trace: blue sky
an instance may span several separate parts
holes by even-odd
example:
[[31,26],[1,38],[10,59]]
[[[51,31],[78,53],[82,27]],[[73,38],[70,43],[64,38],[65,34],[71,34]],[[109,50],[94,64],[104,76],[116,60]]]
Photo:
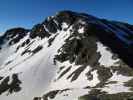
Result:
[[15,27],[20,27],[31,28],[33,25],[43,21],[47,16],[53,15],[57,12],[63,10],[71,10],[81,12],[85,12],[92,15],[102,18],[106,18],[111,20],[115,20],[127,22],[133,24],[133,0],[0,0],[0,32],[5,32],[7,29]]

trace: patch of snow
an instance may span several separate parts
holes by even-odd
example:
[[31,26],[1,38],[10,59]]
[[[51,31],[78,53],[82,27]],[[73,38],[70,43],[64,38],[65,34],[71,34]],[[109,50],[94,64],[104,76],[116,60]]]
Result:
[[[0,69],[3,69],[4,68],[6,63],[15,59],[12,58],[14,58],[19,54],[15,52],[17,47],[21,44],[27,39],[29,38],[29,34],[28,36],[29,33],[27,33],[27,35],[17,43],[11,46],[8,45],[8,41],[5,45],[2,46],[2,50],[0,52]],[[22,49],[22,48],[21,47],[21,49]]]
[[[67,39],[70,35],[70,31],[69,29],[66,31],[58,31],[56,34],[58,33],[57,37],[55,39],[52,44],[52,46],[48,47],[48,39],[46,38],[42,39],[36,38],[31,40],[30,42],[33,42],[28,48],[31,50],[35,49],[37,46],[42,45],[43,47],[44,48],[34,55],[29,54],[27,53],[22,56],[21,57],[21,53],[27,48],[27,46],[22,47],[15,53],[8,55],[6,61],[8,61],[12,60],[14,61],[7,65],[2,65],[1,64],[2,68],[0,71],[0,76],[9,76],[13,74],[14,73],[19,73],[19,78],[22,82],[21,86],[22,88],[22,90],[20,92],[14,93],[8,96],[6,96],[6,93],[3,93],[0,97],[1,100],[6,100],[10,99],[15,100],[32,100],[34,96],[35,97],[38,96],[46,90],[50,83],[52,79],[55,75],[56,69],[56,65],[54,65],[54,61],[53,60],[55,54],[56,56],[58,49],[65,43],[66,37]],[[14,50],[16,49],[18,45],[22,45],[20,44],[28,38],[28,35],[27,37],[23,39],[18,43],[14,45],[13,46]],[[49,38],[53,37],[54,34],[52,34]]]
[[[88,72],[86,71],[89,71],[90,67],[88,66],[81,74],[78,78],[78,79],[72,82],[70,81],[71,80],[66,78],[73,72],[81,66],[77,66],[73,64],[70,64],[69,61],[67,61],[61,64],[58,64],[58,67],[65,66],[65,68],[59,73],[63,72],[64,69],[65,71],[68,67],[72,66],[71,70],[64,75],[64,76],[57,80],[52,82],[51,86],[50,87],[51,90],[56,90],[60,89],[61,90],[67,88],[82,88],[88,85],[89,82],[87,82],[87,77],[84,75]],[[57,77],[61,74],[57,73],[56,78],[53,79],[57,79]]]
[[128,81],[132,79],[133,77],[124,76],[120,74],[116,74],[118,73],[116,71],[111,78],[110,77],[109,81],[117,81],[121,83],[127,82]]
[[50,33],[48,29],[47,29],[45,25],[43,25],[43,26],[46,31],[46,32]]
[[110,82],[116,81],[117,83],[112,84],[108,84],[103,88],[100,90],[108,92],[108,94],[113,94],[123,92],[133,92],[129,89],[131,88],[129,87],[124,86],[124,82],[126,82],[132,79],[133,77],[129,77],[121,75],[119,73],[119,75],[116,73],[118,72],[114,73],[112,77],[107,81]]
[[68,28],[69,25],[67,23],[63,22],[62,25],[63,30],[64,29]]
[[78,29],[78,33],[81,33],[79,34],[84,33],[84,27],[82,27]]
[[55,20],[53,20],[55,24],[56,22],[56,25],[60,25],[59,24],[57,21],[57,20],[54,19]]
[[104,65],[105,67],[109,67],[113,65],[114,66],[118,66],[117,61],[118,63],[119,59],[114,60],[112,57],[113,57],[113,53],[111,53],[108,49],[107,51],[107,47],[105,47],[102,43],[98,42],[97,43],[97,52],[99,52],[101,56],[99,60],[100,65]]
[[83,25],[87,24],[86,23],[85,21],[81,20],[80,20],[77,22]]
[[100,80],[98,78],[97,70],[92,71],[91,73],[93,76],[93,80],[89,81],[89,82],[88,86],[93,87],[97,85],[99,82],[100,84]]
[[[69,100],[78,100],[80,96],[82,96],[88,94],[89,90],[87,89],[74,89],[70,90],[57,94],[55,98],[54,99],[55,100],[68,100],[69,97]],[[54,100],[52,99],[48,98],[50,99],[47,100]]]
[[71,78],[69,79],[67,79],[68,76],[76,70],[82,66],[78,65],[78,66],[73,63],[71,65],[68,60],[67,62],[66,60],[66,62],[59,64],[58,65],[59,68],[63,66],[66,68],[62,68],[64,69],[60,71],[60,73],[57,73],[56,77],[53,79],[57,79],[58,78],[60,74],[61,73],[65,70],[69,67],[71,66],[71,68],[64,76],[57,80],[52,82],[51,86],[49,87],[51,91],[52,90],[56,90],[60,89],[61,90],[67,88],[83,88],[88,86],[93,87],[97,85],[100,81],[99,81],[97,72],[96,70],[91,73],[93,76],[93,80],[90,81],[88,80],[86,75],[91,68],[89,67],[91,66],[87,66],[79,76],[76,80],[71,82]]

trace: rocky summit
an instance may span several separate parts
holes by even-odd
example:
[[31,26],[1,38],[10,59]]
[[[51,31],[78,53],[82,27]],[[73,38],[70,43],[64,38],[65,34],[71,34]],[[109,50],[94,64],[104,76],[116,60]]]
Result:
[[116,21],[112,21],[95,17],[84,13],[79,13],[71,11],[62,11],[53,16],[48,17],[41,23],[34,25],[32,29],[25,29],[20,27],[8,30],[0,38],[0,100],[133,100],[133,39],[133,25],[126,23]]

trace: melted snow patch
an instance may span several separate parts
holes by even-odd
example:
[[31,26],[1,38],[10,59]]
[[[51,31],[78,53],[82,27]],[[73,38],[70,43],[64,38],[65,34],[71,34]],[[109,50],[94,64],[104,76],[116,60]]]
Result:
[[68,28],[68,24],[64,22],[62,24],[62,28],[64,29]]
[[99,82],[100,84],[100,80],[98,78],[97,70],[92,71],[91,73],[93,76],[93,80],[89,81],[89,82],[88,86],[93,87],[97,85]]
[[76,80],[72,82],[70,81],[71,80],[66,78],[77,69],[81,66],[79,65],[80,66],[76,66],[73,62],[73,64],[70,64],[69,61],[66,61],[66,62],[58,64],[58,67],[65,66],[65,68],[59,73],[58,72],[55,78],[56,80],[57,78],[60,74],[60,73],[64,71],[63,70],[65,70],[69,67],[72,66],[70,70],[68,71],[70,72],[68,72],[62,77],[58,80],[54,81],[56,82],[53,81],[50,87],[51,90],[58,90],[59,89],[60,90],[68,88],[82,88],[86,86],[88,86],[89,83],[87,79],[86,74],[90,69],[89,65],[80,75],[77,80]]
[[78,33],[81,33],[79,34],[84,33],[84,27],[82,27],[78,29]]
[[114,60],[112,57],[113,57],[113,55],[109,50],[108,52],[107,47],[105,47],[102,43],[98,42],[97,43],[97,53],[98,51],[101,55],[101,58],[99,60],[100,65],[104,65],[105,67],[109,67],[113,65],[114,66],[118,66],[117,61],[118,63],[119,59]]
[[67,79],[68,76],[80,67],[82,66],[80,65],[78,65],[78,66],[73,63],[71,65],[69,61],[67,61],[63,63],[58,63],[58,68],[62,67],[62,66],[66,67],[58,73],[57,74],[55,78],[53,79],[57,79],[60,74],[61,73],[71,66],[71,69],[64,75],[59,79],[55,81],[53,81],[50,87],[51,90],[60,90],[68,88],[83,88],[88,86],[93,87],[97,85],[100,81],[99,82],[97,71],[95,70],[92,72],[90,73],[93,75],[93,79],[90,81],[88,80],[87,75],[88,71],[92,70],[91,69],[90,65],[89,67],[88,65],[81,73],[77,79],[71,82],[71,78],[69,79]]
[[[88,94],[89,90],[87,89],[71,89],[73,90],[69,90],[62,93],[57,94],[55,98],[54,99],[55,100],[68,100],[69,97],[69,100],[78,100],[79,97],[84,95],[87,94]],[[50,99],[47,100],[54,100],[52,99],[48,98]]]
[[132,79],[133,77],[129,77],[125,76],[119,74],[119,75],[116,73],[115,72],[111,78],[110,78],[108,82],[109,82],[113,81],[111,82],[115,81],[118,83],[110,84],[106,85],[103,89],[102,87],[102,91],[105,91],[109,93],[109,94],[113,94],[123,92],[133,92],[131,91],[130,91],[130,87],[128,87],[124,86],[124,82],[126,82]]

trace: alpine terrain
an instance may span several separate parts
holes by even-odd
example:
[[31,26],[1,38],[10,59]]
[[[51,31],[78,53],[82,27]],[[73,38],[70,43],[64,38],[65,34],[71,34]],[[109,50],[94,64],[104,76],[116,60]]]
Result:
[[115,21],[111,21],[104,19],[97,18],[93,16],[84,13],[80,13],[69,11],[62,11],[53,16],[48,17],[41,23],[37,24],[31,29],[25,29],[20,27],[11,29],[6,31],[4,35],[0,36],[0,100],[133,100],[133,26],[126,23]]

